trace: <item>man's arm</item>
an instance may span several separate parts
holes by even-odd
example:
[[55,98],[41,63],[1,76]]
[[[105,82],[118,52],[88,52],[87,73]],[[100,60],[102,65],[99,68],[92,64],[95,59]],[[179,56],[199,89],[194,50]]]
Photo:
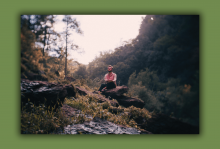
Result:
[[106,73],[104,77],[105,82],[108,82],[107,75]]
[[116,82],[117,78],[117,76],[114,72],[114,78],[113,82]]
[[117,81],[117,76],[114,72],[114,78],[113,82],[115,83],[115,86],[117,86],[116,79]]

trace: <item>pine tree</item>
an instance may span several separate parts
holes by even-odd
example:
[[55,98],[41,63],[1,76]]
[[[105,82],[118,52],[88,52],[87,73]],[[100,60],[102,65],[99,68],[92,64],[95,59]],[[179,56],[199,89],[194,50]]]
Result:
[[[67,59],[68,45],[72,42],[68,41],[68,37],[69,38],[71,34],[71,30],[75,30],[77,33],[82,34],[82,32],[80,28],[79,27],[79,23],[69,15],[65,15],[64,19],[63,17],[63,22],[67,23],[66,24],[66,30],[64,31],[66,43],[66,47],[65,56],[66,54],[65,61],[65,78],[67,75]],[[70,49],[74,50],[78,49],[78,45],[76,45],[72,43]]]

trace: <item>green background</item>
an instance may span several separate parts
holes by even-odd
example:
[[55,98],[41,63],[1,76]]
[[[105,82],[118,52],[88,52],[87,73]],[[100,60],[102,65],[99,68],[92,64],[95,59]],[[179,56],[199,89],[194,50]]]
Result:
[[[0,144],[1,148],[64,148],[68,147],[73,148],[149,148],[208,148],[218,148],[219,144],[219,139],[220,129],[218,128],[220,120],[218,116],[220,102],[219,97],[220,81],[218,77],[220,71],[218,70],[219,66],[219,33],[220,22],[219,17],[219,4],[218,0],[200,1],[185,0],[181,2],[174,0],[168,0],[164,1],[160,0],[149,1],[143,0],[137,0],[133,1],[127,0],[120,1],[114,0],[107,2],[100,0],[92,1],[86,0],[76,1],[64,0],[60,1],[56,0],[51,1],[41,0],[34,1],[26,0],[17,1],[13,0],[1,0],[0,5],[1,16],[0,33],[0,67],[1,73],[0,82],[1,86],[0,91]],[[64,13],[69,14],[195,14],[200,15],[200,135],[20,135],[20,113],[19,109],[20,101],[20,28],[20,14],[62,14]]]

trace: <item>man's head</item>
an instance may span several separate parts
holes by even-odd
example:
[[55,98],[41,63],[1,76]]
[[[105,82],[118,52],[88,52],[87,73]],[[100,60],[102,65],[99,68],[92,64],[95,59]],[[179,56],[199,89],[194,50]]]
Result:
[[113,68],[113,66],[109,65],[108,68],[108,72],[112,72]]

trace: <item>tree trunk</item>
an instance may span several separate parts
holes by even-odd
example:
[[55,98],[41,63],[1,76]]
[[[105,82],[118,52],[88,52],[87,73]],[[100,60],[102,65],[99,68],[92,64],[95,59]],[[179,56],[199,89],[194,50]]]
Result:
[[43,57],[45,54],[44,54],[46,42],[46,30],[47,32],[46,27],[45,25],[45,30],[44,41],[44,45],[42,53],[43,53]]
[[65,65],[65,79],[67,76],[67,41],[68,27],[68,20],[67,22],[66,35],[66,52]]

